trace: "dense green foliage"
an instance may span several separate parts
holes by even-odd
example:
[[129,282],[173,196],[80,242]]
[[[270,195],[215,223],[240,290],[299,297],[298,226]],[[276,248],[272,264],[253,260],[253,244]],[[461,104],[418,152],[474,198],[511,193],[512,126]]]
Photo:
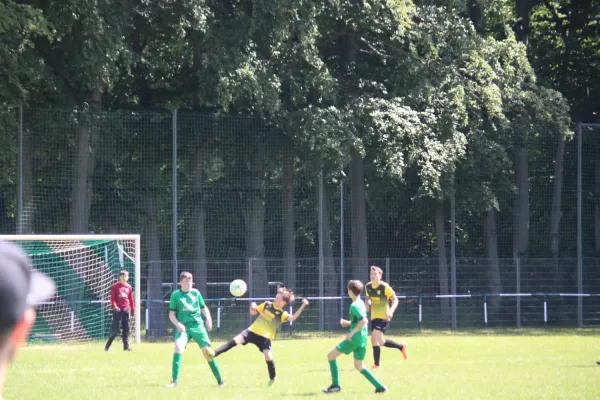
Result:
[[[595,122],[600,97],[599,32],[600,11],[596,2],[543,1],[369,0],[283,0],[68,1],[4,0],[0,6],[0,96],[3,146],[0,150],[2,203],[0,225],[6,232],[143,232],[145,260],[171,258],[172,110],[177,107],[180,257],[189,260],[279,257],[294,267],[294,258],[318,256],[318,173],[323,170],[326,226],[324,257],[339,253],[339,183],[345,174],[347,217],[346,256],[355,258],[408,257],[437,257],[444,276],[451,196],[456,199],[457,255],[465,257],[558,257],[575,255],[575,197],[562,195],[574,189],[573,119]],[[23,197],[26,218],[17,222],[15,153],[16,105],[25,105]],[[600,250],[592,223],[584,246],[589,256]],[[491,262],[492,282],[497,268]],[[595,150],[589,162],[600,156]]]

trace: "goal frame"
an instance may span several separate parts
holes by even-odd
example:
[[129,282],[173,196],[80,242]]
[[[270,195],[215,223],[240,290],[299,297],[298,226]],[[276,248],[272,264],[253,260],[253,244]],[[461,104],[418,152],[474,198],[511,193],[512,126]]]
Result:
[[135,343],[138,344],[141,342],[141,324],[142,320],[141,311],[141,295],[140,291],[141,283],[140,269],[141,265],[141,247],[139,234],[64,234],[60,235],[50,234],[15,234],[13,235],[0,235],[0,240],[13,241],[81,241],[104,240],[127,240],[134,241],[135,253],[134,257],[135,271],[135,278],[134,282],[135,286],[134,294],[135,308],[135,314],[136,322],[134,331]]

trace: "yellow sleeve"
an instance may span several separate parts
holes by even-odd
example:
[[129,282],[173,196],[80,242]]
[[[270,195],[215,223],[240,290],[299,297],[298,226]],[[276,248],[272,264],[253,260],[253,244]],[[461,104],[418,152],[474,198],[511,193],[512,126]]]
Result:
[[385,294],[386,298],[390,299],[390,298],[395,296],[395,292],[394,291],[391,287],[392,286],[386,285],[385,290]]
[[266,302],[264,302],[259,305],[258,304],[257,311],[258,313],[262,313],[264,311],[266,304]]
[[287,312],[283,312],[281,318],[281,323],[283,323],[288,322],[289,318],[289,313]]

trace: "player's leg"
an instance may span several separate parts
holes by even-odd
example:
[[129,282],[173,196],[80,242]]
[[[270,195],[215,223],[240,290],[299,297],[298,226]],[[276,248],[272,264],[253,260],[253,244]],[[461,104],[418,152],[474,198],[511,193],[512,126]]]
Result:
[[270,340],[267,339],[269,342],[268,348],[263,348],[263,352],[267,366],[268,370],[269,378],[270,379],[268,385],[272,386],[275,380],[276,375],[276,371],[272,353],[272,350],[270,344]]
[[398,343],[390,339],[388,339],[384,338],[382,344],[383,346],[400,350],[404,359],[407,359],[408,355],[408,347],[406,342]]
[[204,327],[200,327],[196,328],[189,329],[189,334],[198,344],[204,356],[208,363],[211,370],[219,385],[223,387],[224,383],[218,365],[214,359],[215,353],[211,346],[210,340],[207,332]]
[[347,341],[343,341],[331,350],[327,355],[331,373],[332,383],[329,387],[322,390],[325,393],[335,393],[341,391],[339,379],[339,372],[337,362],[337,358],[342,354],[347,354],[352,351],[352,347],[351,343]]
[[376,393],[382,393],[388,390],[385,387],[373,374],[369,369],[364,366],[364,359],[366,355],[366,346],[361,346],[356,348],[353,352],[354,360],[354,366],[370,383],[374,385],[376,389]]
[[113,312],[113,317],[112,321],[111,332],[107,342],[105,346],[105,351],[108,351],[114,339],[115,339],[119,332],[120,321],[121,315],[121,311],[117,311],[119,312]]
[[129,346],[130,324],[130,312],[128,311],[123,311],[121,319],[122,329],[122,335],[123,349],[126,351],[131,351],[131,348]]
[[229,350],[237,345],[246,343],[245,339],[247,336],[248,332],[249,331],[245,330],[215,350],[215,357],[216,357],[225,352],[229,351]]
[[181,332],[176,332],[175,336],[174,347],[174,351],[172,363],[172,382],[167,386],[172,387],[177,386],[179,378],[181,366],[182,355],[185,350],[187,343],[189,339],[187,332],[179,333]]
[[384,336],[383,332],[380,328],[375,319],[373,322],[371,337],[371,341],[373,352],[374,363],[371,369],[375,369],[379,368],[380,364],[381,346],[384,342]]

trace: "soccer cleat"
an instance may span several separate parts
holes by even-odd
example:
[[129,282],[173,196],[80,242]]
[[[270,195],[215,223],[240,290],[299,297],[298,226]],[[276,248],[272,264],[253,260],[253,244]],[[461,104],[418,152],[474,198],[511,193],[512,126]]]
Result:
[[375,364],[371,366],[370,369],[373,370],[377,370],[381,367],[380,366]]
[[178,382],[177,381],[173,381],[167,385],[165,386],[168,388],[173,388],[178,386]]
[[274,385],[275,381],[275,379],[271,379],[270,381],[269,379],[268,386],[269,387],[270,387]]
[[408,358],[408,351],[407,344],[408,343],[405,342],[401,343],[402,347],[401,351],[402,355],[405,360]]
[[333,385],[332,385],[327,388],[322,390],[323,393],[336,393],[341,391],[341,387]]
[[109,351],[109,350],[108,346],[107,348],[104,349],[106,353],[107,352]]
[[127,351],[132,351],[132,349],[130,348],[125,348],[122,350]]
[[600,365],[600,361],[597,361],[597,364]]
[[383,393],[387,392],[387,388],[386,387],[382,387],[380,388],[376,388],[375,393]]
[[226,386],[224,381],[222,381],[218,383],[219,387],[224,387]]

